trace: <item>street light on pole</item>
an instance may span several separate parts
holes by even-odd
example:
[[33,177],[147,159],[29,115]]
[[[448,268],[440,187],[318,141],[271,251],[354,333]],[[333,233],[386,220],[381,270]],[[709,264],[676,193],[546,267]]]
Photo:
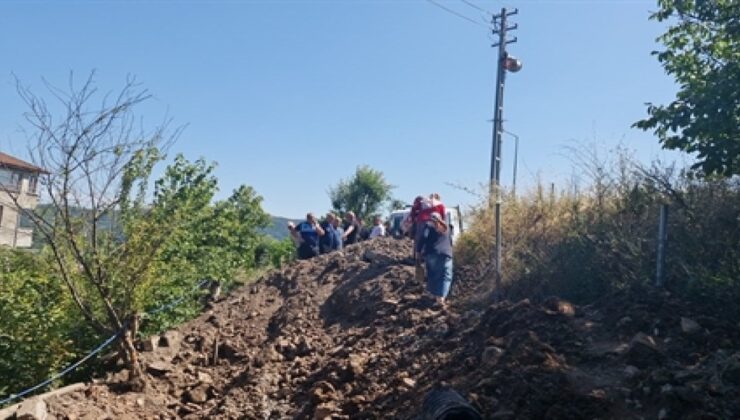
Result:
[[515,141],[514,157],[513,166],[512,190],[512,196],[516,198],[516,182],[517,176],[518,156],[519,136],[511,132],[504,130],[504,132],[508,134],[513,137],[514,137]]

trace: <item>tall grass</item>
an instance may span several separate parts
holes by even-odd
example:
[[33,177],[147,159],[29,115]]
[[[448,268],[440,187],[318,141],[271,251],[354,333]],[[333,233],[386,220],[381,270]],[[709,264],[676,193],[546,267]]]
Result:
[[[578,148],[569,150],[583,181],[554,188],[541,184],[517,198],[505,192],[502,207],[502,276],[505,293],[512,298],[527,297],[537,299],[555,294],[578,303],[588,303],[617,290],[652,285],[655,280],[657,232],[660,207],[665,203],[669,207],[665,284],[671,290],[691,296],[704,296],[708,293],[728,297],[740,297],[740,179],[702,179],[693,172],[655,162],[647,166],[639,164],[621,149],[602,160],[593,149]],[[492,258],[494,243],[494,222],[491,201],[487,198],[469,212],[470,226],[456,246],[456,264],[467,268],[459,287],[467,288],[493,284]]]

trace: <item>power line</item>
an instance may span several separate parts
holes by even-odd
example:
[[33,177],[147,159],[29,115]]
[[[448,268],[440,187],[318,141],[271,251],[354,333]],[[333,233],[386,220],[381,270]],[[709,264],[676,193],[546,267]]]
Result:
[[426,0],[430,3],[456,16],[476,25],[483,27],[488,29],[489,27],[456,11],[445,6],[433,0]]
[[477,10],[492,16],[494,14],[489,11],[475,4],[470,1],[466,0],[460,0],[460,1],[469,6]]

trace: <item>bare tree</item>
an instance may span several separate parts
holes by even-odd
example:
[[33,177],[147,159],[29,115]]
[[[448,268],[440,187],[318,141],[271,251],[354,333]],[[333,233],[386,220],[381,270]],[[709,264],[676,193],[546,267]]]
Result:
[[[30,110],[24,115],[32,127],[29,150],[34,163],[49,172],[40,176],[39,182],[43,200],[48,202],[43,212],[34,212],[20,207],[17,196],[6,191],[16,201],[16,205],[33,223],[37,231],[49,247],[59,277],[87,322],[100,334],[120,333],[119,348],[129,368],[131,385],[139,389],[145,384],[133,340],[136,333],[136,293],[138,287],[150,279],[147,275],[153,263],[157,250],[167,238],[167,226],[153,227],[154,222],[143,217],[148,183],[153,166],[163,158],[162,153],[174,140],[182,129],[169,130],[169,119],[152,130],[145,130],[141,121],[134,117],[133,108],[152,97],[130,76],[117,94],[100,95],[95,86],[93,71],[78,88],[71,74],[66,91],[44,82],[54,101],[50,104],[16,80],[17,91]],[[121,230],[112,229],[114,217]]]

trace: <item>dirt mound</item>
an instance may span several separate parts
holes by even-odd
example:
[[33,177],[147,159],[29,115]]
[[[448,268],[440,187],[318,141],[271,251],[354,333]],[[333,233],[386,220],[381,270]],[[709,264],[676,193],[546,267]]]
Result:
[[58,418],[412,418],[418,415],[424,395],[435,386],[452,386],[487,418],[732,418],[740,411],[740,352],[740,330],[732,322],[703,315],[670,296],[647,294],[640,299],[624,295],[594,306],[577,308],[554,297],[537,306],[528,301],[500,303],[475,310],[464,304],[446,311],[436,310],[424,296],[424,286],[414,279],[409,242],[380,238],[349,247],[342,252],[295,263],[225,298],[197,319],[166,335],[142,342],[149,383],[146,393],[125,392],[119,385],[126,372],[118,372],[77,392],[48,400],[49,411]]

